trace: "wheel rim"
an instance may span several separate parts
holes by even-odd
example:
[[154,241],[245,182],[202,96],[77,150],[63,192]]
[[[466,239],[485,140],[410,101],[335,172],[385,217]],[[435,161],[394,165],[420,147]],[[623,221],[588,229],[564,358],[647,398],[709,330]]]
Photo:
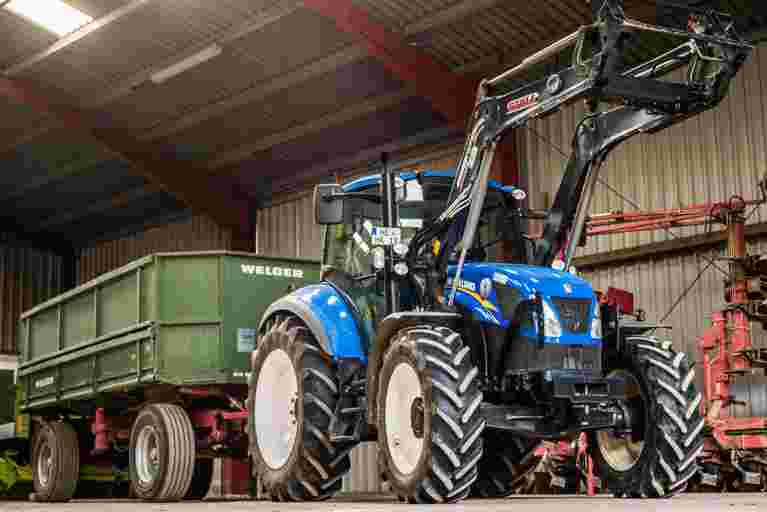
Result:
[[47,487],[49,482],[50,482],[53,464],[53,451],[48,442],[45,442],[40,448],[40,454],[38,457],[37,466],[38,480],[42,487]]
[[415,469],[424,449],[424,413],[422,385],[418,374],[410,363],[402,362],[396,366],[389,379],[385,395],[385,426],[387,447],[394,467],[398,472],[404,475],[412,473]]
[[[631,435],[616,436],[612,431],[599,431],[597,435],[597,441],[602,458],[616,471],[624,472],[633,468],[641,457],[644,450],[644,440],[632,440]],[[624,370],[617,370],[611,373],[608,377],[620,377],[625,378],[627,402],[633,416],[644,417],[643,399],[639,382],[632,374]]]
[[264,361],[258,376],[255,397],[255,405],[252,419],[255,425],[256,437],[261,456],[267,465],[273,469],[278,469],[286,464],[293,450],[297,435],[298,427],[296,415],[296,405],[298,394],[298,382],[293,364],[288,354],[282,348],[271,352]]
[[135,465],[139,481],[143,484],[151,484],[156,478],[160,471],[160,454],[158,434],[154,426],[148,425],[142,428],[137,437],[135,452],[135,457],[136,461]]

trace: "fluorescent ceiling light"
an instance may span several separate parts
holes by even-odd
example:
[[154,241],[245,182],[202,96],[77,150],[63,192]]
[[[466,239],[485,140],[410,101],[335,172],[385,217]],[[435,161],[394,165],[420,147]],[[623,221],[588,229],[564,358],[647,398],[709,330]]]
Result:
[[60,0],[11,0],[2,7],[15,14],[27,19],[60,36],[66,35],[91,22],[93,18]]
[[199,52],[188,57],[166,68],[151,75],[150,80],[156,84],[160,84],[219,55],[222,53],[222,47],[215,43]]

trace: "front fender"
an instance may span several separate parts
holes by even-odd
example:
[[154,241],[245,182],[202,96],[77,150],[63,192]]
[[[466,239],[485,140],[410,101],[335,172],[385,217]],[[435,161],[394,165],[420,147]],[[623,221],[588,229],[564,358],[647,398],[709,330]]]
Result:
[[260,332],[268,319],[281,312],[286,312],[296,315],[304,322],[317,339],[323,349],[336,360],[347,358],[357,358],[367,365],[367,354],[364,348],[363,340],[352,310],[345,300],[334,287],[326,283],[320,283],[303,287],[276,301],[268,307],[262,319],[259,328]]

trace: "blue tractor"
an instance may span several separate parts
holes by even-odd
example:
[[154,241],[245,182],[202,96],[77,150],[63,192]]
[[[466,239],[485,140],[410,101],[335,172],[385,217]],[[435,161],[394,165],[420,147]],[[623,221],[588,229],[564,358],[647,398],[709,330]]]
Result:
[[[315,217],[324,227],[322,282],[292,292],[271,305],[262,319],[258,346],[252,357],[249,404],[250,452],[264,488],[277,501],[324,500],[340,490],[342,477],[350,468],[349,451],[362,441],[378,441],[381,471],[400,499],[421,503],[455,502],[468,496],[506,497],[531,468],[534,448],[543,440],[574,439],[585,432],[600,475],[616,496],[663,497],[682,491],[697,469],[697,458],[703,448],[701,404],[690,361],[667,342],[639,334],[643,328],[622,321],[619,308],[599,302],[591,284],[566,271],[581,238],[599,168],[609,151],[635,134],[659,130],[716,106],[751,49],[721,13],[693,13],[683,28],[649,26],[624,17],[621,0],[592,1],[595,22],[499,76],[483,82],[457,172],[392,173],[383,158],[383,172],[342,185],[319,185],[315,191]],[[551,208],[542,213],[525,208],[524,191],[489,180],[496,145],[509,131],[575,100],[587,100],[591,111],[576,128],[573,152]],[[622,60],[633,30],[650,30],[681,38],[684,43],[640,65],[627,66]],[[499,92],[503,82],[570,45],[574,66],[509,92]],[[684,65],[690,68],[686,81],[660,81],[659,76]],[[530,217],[543,220],[542,235],[530,237],[527,227]]]

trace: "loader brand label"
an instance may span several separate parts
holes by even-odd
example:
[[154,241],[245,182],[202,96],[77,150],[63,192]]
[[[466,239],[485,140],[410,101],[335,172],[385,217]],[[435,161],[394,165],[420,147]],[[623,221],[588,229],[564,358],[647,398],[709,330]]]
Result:
[[258,265],[250,265],[242,264],[241,269],[242,273],[250,275],[262,275],[274,277],[283,277],[299,279],[304,277],[304,271],[300,269],[284,267],[277,267]]
[[54,376],[51,376],[35,381],[35,388],[38,389],[49,386],[53,384],[55,380]]
[[[459,279],[458,282],[458,288],[461,288],[475,292],[477,291],[476,283],[467,280]],[[448,279],[448,284],[452,286],[454,279]]]
[[521,110],[530,106],[537,103],[540,93],[533,93],[514,99],[510,100],[507,104],[507,112],[512,113]]

